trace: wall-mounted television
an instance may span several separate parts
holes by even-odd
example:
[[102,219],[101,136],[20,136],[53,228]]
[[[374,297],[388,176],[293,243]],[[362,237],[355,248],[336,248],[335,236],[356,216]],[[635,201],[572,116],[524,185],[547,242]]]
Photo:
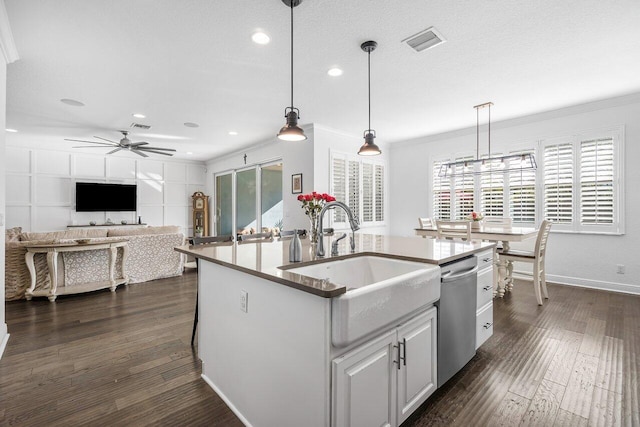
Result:
[[137,211],[137,185],[76,182],[76,212],[125,211]]

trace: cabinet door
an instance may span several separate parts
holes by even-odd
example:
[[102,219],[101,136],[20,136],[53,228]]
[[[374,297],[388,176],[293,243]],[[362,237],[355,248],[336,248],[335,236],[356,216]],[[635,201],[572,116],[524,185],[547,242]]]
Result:
[[395,396],[396,366],[393,362],[397,358],[396,339],[396,331],[393,330],[372,341],[344,355],[333,360],[332,366],[333,378],[333,426],[348,427],[395,426]]
[[437,312],[435,307],[398,328],[398,340],[401,345],[401,354],[403,358],[398,375],[397,388],[398,410],[398,417],[397,424],[399,425],[412,413],[436,390],[437,384]]

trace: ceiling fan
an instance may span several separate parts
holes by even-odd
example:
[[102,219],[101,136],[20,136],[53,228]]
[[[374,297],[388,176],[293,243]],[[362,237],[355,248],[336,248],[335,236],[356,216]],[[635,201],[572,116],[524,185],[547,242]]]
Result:
[[131,142],[127,136],[129,132],[120,130],[124,137],[118,142],[97,136],[93,137],[107,142],[92,141],[72,139],[64,139],[70,141],[94,144],[97,145],[83,146],[76,146],[72,148],[102,148],[109,147],[114,149],[105,154],[112,154],[122,150],[127,150],[143,157],[148,157],[147,153],[151,153],[169,156],[173,156],[172,152],[176,152],[176,149],[171,149],[148,146],[149,143],[144,141],[138,142]]

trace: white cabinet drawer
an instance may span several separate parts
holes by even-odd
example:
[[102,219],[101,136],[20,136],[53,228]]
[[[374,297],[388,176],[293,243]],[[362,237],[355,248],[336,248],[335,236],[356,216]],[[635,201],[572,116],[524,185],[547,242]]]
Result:
[[478,349],[488,338],[492,336],[493,332],[493,303],[491,302],[477,312],[476,323],[476,349]]
[[493,280],[494,278],[493,269],[489,269],[484,271],[479,272],[477,278],[477,302],[476,309],[478,310],[492,300],[493,294]]
[[478,262],[479,272],[489,268],[493,266],[494,262],[494,249],[490,249],[482,252],[476,255]]

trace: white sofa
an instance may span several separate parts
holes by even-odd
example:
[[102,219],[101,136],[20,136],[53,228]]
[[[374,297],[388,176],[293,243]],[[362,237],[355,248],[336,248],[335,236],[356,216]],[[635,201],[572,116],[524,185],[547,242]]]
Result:
[[[26,245],[68,241],[83,238],[99,241],[106,241],[127,238],[129,251],[125,271],[130,283],[138,283],[168,277],[181,275],[184,268],[184,257],[173,248],[185,243],[185,237],[177,226],[154,227],[99,229],[79,229],[42,233],[23,233],[17,228],[7,230],[5,241],[5,300],[23,299],[25,291],[30,286],[30,276],[25,261]],[[59,286],[73,286],[84,282],[108,279],[107,260],[109,254],[105,251],[68,252],[59,257],[58,276]],[[49,286],[49,273],[45,254],[37,254],[34,259],[36,270],[36,289],[43,289]],[[119,249],[116,261],[118,271],[122,262],[122,253]]]

